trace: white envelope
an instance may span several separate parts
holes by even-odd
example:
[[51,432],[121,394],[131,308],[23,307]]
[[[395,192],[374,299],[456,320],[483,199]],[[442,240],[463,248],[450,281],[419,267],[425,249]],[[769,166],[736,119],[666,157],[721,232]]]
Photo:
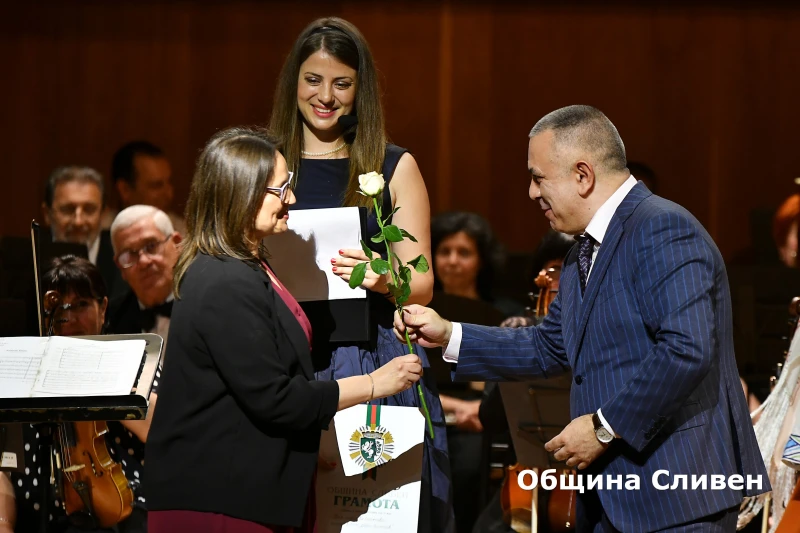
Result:
[[339,249],[361,249],[361,225],[358,207],[324,209],[294,210],[289,211],[288,231],[265,238],[263,242],[269,253],[269,262],[279,279],[298,302],[346,299],[364,299],[367,295],[363,288],[351,289],[348,283],[333,273],[330,260],[339,256]]

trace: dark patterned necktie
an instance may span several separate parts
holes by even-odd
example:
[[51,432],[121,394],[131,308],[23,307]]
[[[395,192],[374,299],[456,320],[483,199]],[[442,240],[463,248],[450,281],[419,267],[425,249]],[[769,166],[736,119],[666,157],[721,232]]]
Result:
[[576,237],[579,243],[578,253],[579,275],[581,286],[582,295],[585,291],[592,262],[593,248],[596,241],[589,235],[585,233]]

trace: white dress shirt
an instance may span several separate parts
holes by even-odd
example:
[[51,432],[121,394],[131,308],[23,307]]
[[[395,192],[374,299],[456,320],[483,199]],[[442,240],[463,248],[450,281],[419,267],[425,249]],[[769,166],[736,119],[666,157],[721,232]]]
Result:
[[96,266],[97,264],[97,260],[99,251],[100,241],[100,235],[98,235],[92,244],[88,248],[88,258],[91,263]]
[[[631,175],[601,206],[595,213],[586,228],[585,233],[590,235],[595,240],[595,244],[593,248],[592,261],[587,279],[587,284],[599,250],[610,223],[617,209],[627,195],[638,181]],[[453,322],[451,336],[449,341],[443,352],[443,359],[449,363],[457,363],[462,335],[461,323]],[[599,408],[597,412],[603,425],[611,434],[615,433],[602,414]]]

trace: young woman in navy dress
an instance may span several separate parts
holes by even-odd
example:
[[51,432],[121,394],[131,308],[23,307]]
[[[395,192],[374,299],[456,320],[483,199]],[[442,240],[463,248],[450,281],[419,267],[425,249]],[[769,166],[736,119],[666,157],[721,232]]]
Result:
[[[394,207],[401,207],[391,221],[416,237],[417,243],[407,239],[393,245],[393,250],[404,263],[423,253],[430,260],[430,209],[426,187],[414,157],[406,150],[387,142],[376,71],[367,42],[355,26],[339,18],[324,18],[313,22],[301,33],[288,56],[278,83],[270,126],[271,131],[280,137],[287,163],[297,174],[295,189],[297,200],[292,209],[331,208],[345,206],[366,206],[369,210],[367,236],[379,231],[371,200],[358,194],[358,175],[372,171],[382,172],[387,183],[383,197],[382,213],[390,213]],[[386,275],[379,275],[368,269],[362,287],[370,291],[374,341],[360,344],[334,344],[314,339],[314,356],[318,379],[339,379],[368,373],[406,352],[405,346],[397,342],[391,330],[394,305],[388,292]],[[447,533],[454,530],[445,423],[438,393],[433,382],[425,375],[422,388],[433,424],[434,439],[426,431],[423,463],[419,532]],[[347,282],[353,266],[368,259],[361,249],[347,249],[331,259],[331,269]],[[411,280],[412,293],[408,303],[425,304],[431,300],[433,287],[433,273],[414,273]],[[385,405],[421,407],[415,387],[380,401]],[[372,249],[386,257],[385,245],[371,243]],[[423,349],[414,347],[427,368],[428,362]]]

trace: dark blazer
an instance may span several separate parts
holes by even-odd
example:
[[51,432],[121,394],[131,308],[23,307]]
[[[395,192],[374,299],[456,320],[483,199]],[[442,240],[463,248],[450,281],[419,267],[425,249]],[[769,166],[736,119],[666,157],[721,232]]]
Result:
[[141,310],[136,296],[132,289],[128,287],[126,291],[110,299],[107,314],[107,329],[109,334],[137,334],[143,331],[141,320]]
[[107,229],[100,232],[100,241],[96,263],[107,286],[107,292],[110,300],[124,293],[129,289],[128,285],[122,277],[118,267],[114,261],[114,253],[110,233]]
[[[584,296],[580,291],[576,247],[567,255],[561,276],[560,291],[541,326],[521,329],[501,329],[464,325],[456,379],[482,380],[525,379],[552,376],[572,368],[571,413],[573,418],[601,409],[610,426],[621,436],[585,473],[640,478],[640,490],[603,489],[595,492],[614,527],[622,531],[654,531],[701,518],[738,505],[744,497],[768,491],[770,487],[739,379],[734,354],[729,286],[723,259],[710,236],[689,212],[675,204],[651,194],[641,182],[630,191],[613,216],[593,266]],[[670,472],[658,478],[659,484],[671,482],[676,474],[689,476],[689,490],[657,490],[651,478],[658,469]],[[730,475],[761,476],[761,488],[732,488],[726,483]],[[711,490],[711,475],[725,475],[725,490]],[[707,476],[707,487],[691,490],[691,475]]]
[[172,312],[169,340],[156,409],[146,447],[147,467],[144,480],[148,488],[147,506],[151,510],[186,510],[214,512],[267,525],[301,526],[317,462],[320,435],[337,410],[339,391],[336,381],[314,381],[309,344],[298,321],[277,293],[265,273],[254,265],[228,257],[214,258],[200,253],[186,272]]

